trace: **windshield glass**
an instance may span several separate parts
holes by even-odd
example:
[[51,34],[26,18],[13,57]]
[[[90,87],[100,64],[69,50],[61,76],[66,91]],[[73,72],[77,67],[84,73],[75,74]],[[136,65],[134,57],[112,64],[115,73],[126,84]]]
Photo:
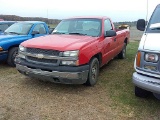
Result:
[[95,36],[100,36],[101,32],[101,20],[99,19],[69,19],[61,21],[57,27],[56,27],[52,33],[53,34],[65,34],[76,35],[74,34],[79,35]]
[[23,35],[27,35],[29,31],[33,24],[31,23],[16,23],[12,25],[7,29],[5,30],[5,34],[12,34]]
[[146,33],[147,32],[160,32],[160,16],[159,18],[160,12],[160,5],[156,7],[155,11],[154,11],[152,16],[151,17],[148,25]]

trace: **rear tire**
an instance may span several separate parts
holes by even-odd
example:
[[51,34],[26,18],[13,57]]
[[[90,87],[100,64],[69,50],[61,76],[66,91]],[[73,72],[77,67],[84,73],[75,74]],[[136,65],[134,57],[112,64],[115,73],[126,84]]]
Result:
[[90,86],[94,86],[96,83],[98,79],[99,69],[99,63],[98,59],[94,57],[95,58],[92,58],[91,62],[90,60],[89,71],[88,78],[86,82],[86,85]]
[[125,42],[122,50],[118,55],[118,58],[123,59],[126,57],[126,44]]
[[15,67],[15,60],[14,62],[16,55],[17,57],[18,51],[18,47],[13,47],[15,48],[11,48],[9,51],[8,55],[7,62],[10,66]]
[[145,98],[149,96],[150,92],[140,88],[136,86],[135,87],[135,96],[143,98]]

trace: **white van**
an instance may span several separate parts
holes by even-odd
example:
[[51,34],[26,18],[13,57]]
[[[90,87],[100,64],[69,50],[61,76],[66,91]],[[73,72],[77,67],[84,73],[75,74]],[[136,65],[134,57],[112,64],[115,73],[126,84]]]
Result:
[[157,98],[160,98],[160,3],[155,9],[146,27],[146,23],[145,20],[141,19],[137,21],[137,29],[143,31],[144,31],[144,33],[141,39],[138,50],[135,60],[134,65],[134,67],[136,71],[133,75],[132,79],[135,86],[135,95],[139,97],[147,97],[151,91]]

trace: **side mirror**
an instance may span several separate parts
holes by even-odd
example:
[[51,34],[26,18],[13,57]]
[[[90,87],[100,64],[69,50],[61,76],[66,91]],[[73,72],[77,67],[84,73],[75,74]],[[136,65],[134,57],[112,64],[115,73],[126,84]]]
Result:
[[140,19],[137,21],[137,25],[136,26],[138,30],[143,31],[145,30],[146,23],[144,19]]
[[105,37],[112,37],[117,35],[116,32],[117,31],[111,30],[105,32]]
[[32,31],[32,35],[39,34],[39,32],[37,31]]

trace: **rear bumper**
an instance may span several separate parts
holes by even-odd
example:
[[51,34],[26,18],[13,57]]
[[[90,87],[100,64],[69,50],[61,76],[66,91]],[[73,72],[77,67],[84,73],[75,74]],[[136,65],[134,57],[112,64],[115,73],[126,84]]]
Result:
[[137,86],[148,91],[152,91],[151,92],[160,94],[160,79],[146,76],[144,75],[138,74],[136,71],[134,74],[133,72],[133,75],[132,79],[134,84],[136,85],[134,86]]
[[[65,71],[63,70],[56,71],[52,70],[44,70],[43,68],[39,69],[25,66],[25,65],[16,64],[16,67],[19,72],[27,76],[40,79],[44,81],[48,81],[56,83],[71,84],[82,84],[86,82],[88,77],[89,65],[86,65],[85,68],[88,68],[86,69],[85,70],[83,66],[83,69],[81,69],[77,67],[71,67],[73,68],[69,70],[70,67],[67,68],[69,69]],[[79,71],[76,70],[78,69]]]
[[7,59],[8,55],[8,51],[1,51],[0,54],[0,61],[3,61]]

